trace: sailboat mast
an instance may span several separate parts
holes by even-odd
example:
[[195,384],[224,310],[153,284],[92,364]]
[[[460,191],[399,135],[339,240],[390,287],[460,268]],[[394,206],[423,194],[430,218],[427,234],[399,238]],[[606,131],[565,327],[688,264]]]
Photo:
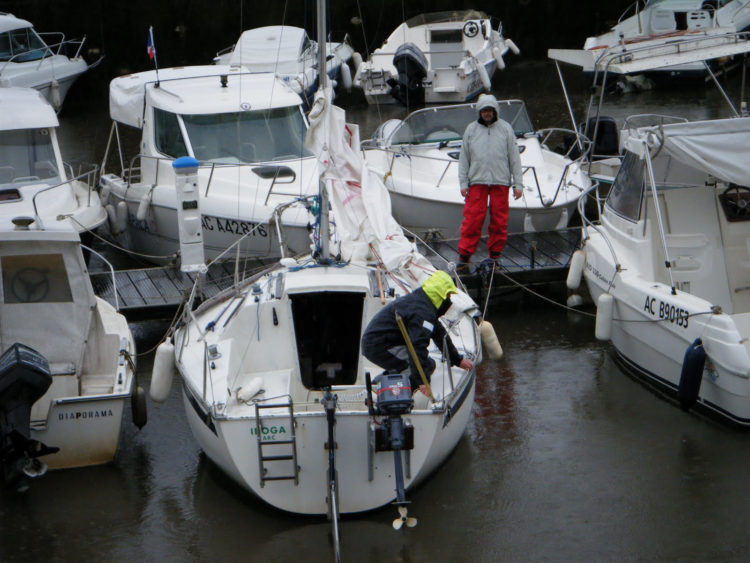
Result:
[[[317,20],[318,54],[318,90],[326,95],[326,89],[328,85],[328,78],[326,70],[326,59],[327,55],[326,50],[327,45],[326,12],[325,0],[317,0],[316,6]],[[321,177],[319,186],[320,206],[319,254],[318,259],[319,263],[324,264],[330,263],[329,240],[329,205],[328,196],[325,183]],[[326,129],[325,134],[326,141],[324,145],[326,151],[328,135],[331,133]],[[327,128],[329,124],[324,122],[324,127]]]

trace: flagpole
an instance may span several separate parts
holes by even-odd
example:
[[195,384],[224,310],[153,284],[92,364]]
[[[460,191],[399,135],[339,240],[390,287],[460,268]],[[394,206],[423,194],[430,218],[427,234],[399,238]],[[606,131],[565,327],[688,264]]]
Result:
[[156,75],[156,79],[155,88],[159,88],[160,84],[158,69],[158,62],[157,60],[155,44],[153,36],[153,26],[149,26],[148,38],[147,45],[147,52],[149,57],[153,59],[155,68]]

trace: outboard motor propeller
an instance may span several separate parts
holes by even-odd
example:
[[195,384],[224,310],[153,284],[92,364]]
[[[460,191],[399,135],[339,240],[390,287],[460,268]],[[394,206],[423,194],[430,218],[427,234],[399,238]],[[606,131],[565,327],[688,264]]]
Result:
[[423,81],[427,74],[428,64],[424,53],[413,43],[408,42],[401,45],[397,48],[393,58],[393,63],[398,72],[398,79],[390,79],[391,93],[399,102],[405,105],[422,105],[424,101],[424,92]]
[[398,530],[405,524],[409,527],[415,527],[418,519],[408,516],[405,493],[401,450],[413,449],[413,427],[404,424],[402,416],[411,412],[413,404],[410,379],[407,374],[385,372],[374,379],[379,386],[377,393],[377,404],[373,406],[372,397],[372,387],[369,373],[365,373],[368,397],[368,405],[373,416],[383,416],[381,427],[376,435],[376,450],[381,451],[393,450],[394,456],[394,475],[396,482],[396,500],[394,504],[398,506],[399,516],[393,523],[394,529]]
[[0,357],[0,461],[5,485],[18,485],[19,490],[26,489],[25,476],[36,477],[43,475],[46,471],[46,465],[38,457],[57,452],[60,448],[50,447],[30,438],[30,415],[32,406],[47,390],[53,381],[47,360],[32,348],[16,342]]

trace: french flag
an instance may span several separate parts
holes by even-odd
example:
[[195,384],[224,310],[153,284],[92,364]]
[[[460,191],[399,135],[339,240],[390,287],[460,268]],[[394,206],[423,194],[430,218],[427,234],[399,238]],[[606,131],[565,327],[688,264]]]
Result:
[[153,28],[151,25],[149,28],[147,43],[147,53],[150,60],[154,60],[156,53],[154,45],[153,34]]

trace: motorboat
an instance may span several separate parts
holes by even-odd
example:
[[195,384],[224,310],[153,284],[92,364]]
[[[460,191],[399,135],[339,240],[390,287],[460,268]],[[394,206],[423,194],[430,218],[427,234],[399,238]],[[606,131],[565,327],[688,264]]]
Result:
[[[750,0],[639,0],[628,7],[613,27],[603,34],[586,38],[583,48],[599,56],[612,52],[620,52],[647,45],[656,46],[686,39],[725,33],[746,31],[750,26]],[[621,91],[628,91],[651,88],[656,83],[685,79],[704,79],[706,72],[701,60],[696,62],[659,67],[642,74],[619,76],[616,84]],[[593,72],[593,65],[584,67],[584,72]]]
[[134,378],[135,347],[133,338],[125,318],[111,305],[94,294],[78,233],[66,224],[44,229],[29,217],[17,217],[14,229],[0,229],[0,410],[0,463],[6,485],[17,486],[28,476],[38,476],[46,470],[87,466],[111,462],[116,454],[123,415],[127,404],[134,400],[133,421],[145,425],[145,392],[136,389]]
[[[579,209],[583,218],[582,248],[572,258],[567,285],[575,291],[582,278],[597,305],[596,337],[611,342],[616,354],[629,371],[677,399],[684,409],[695,407],[739,425],[750,426],[750,304],[747,279],[750,266],[750,213],[750,175],[745,164],[750,153],[750,118],[743,116],[730,104],[733,116],[693,122],[670,119],[630,120],[622,136],[623,158],[603,206],[592,215],[585,213],[582,199]],[[750,51],[750,40],[739,38],[727,46],[727,55]],[[715,55],[714,47],[693,53],[696,58]],[[611,68],[623,71],[632,61],[627,58]],[[650,63],[657,66],[662,60],[656,56]],[[636,62],[646,67],[647,58]]]
[[70,88],[75,80],[87,70],[97,65],[101,59],[90,65],[84,59],[81,54],[85,39],[66,39],[62,32],[38,33],[30,22],[19,18],[9,13],[0,13],[0,87],[16,86],[33,88],[39,90],[58,112]]
[[[478,117],[475,103],[419,109],[402,120],[392,119],[382,124],[370,140],[363,143],[363,152],[370,168],[382,174],[391,196],[394,218],[404,227],[420,235],[437,234],[446,238],[457,238],[462,223],[464,199],[461,195],[458,176],[458,163],[464,130],[468,124]],[[577,158],[571,158],[575,144],[560,148],[564,138],[577,136],[575,132],[552,129],[535,131],[525,105],[522,100],[500,100],[499,104],[499,118],[509,122],[515,131],[522,164],[524,189],[522,199],[510,199],[508,233],[555,230],[567,227],[575,212],[578,198],[592,186],[580,150]]]
[[489,91],[494,72],[505,68],[504,56],[510,51],[518,55],[519,51],[513,41],[504,37],[501,23],[493,30],[491,18],[484,13],[473,10],[455,10],[422,14],[404,21],[389,36],[356,70],[354,84],[362,89],[369,104],[399,103],[410,106],[422,104],[467,102],[483,91]]
[[11,220],[19,216],[27,216],[33,218],[39,228],[56,229],[62,224],[68,224],[85,238],[89,232],[103,224],[107,218],[106,212],[100,201],[96,187],[97,165],[73,165],[63,161],[57,135],[59,121],[53,108],[40,92],[31,88],[9,87],[0,89],[0,230],[14,229]]
[[[384,374],[360,352],[360,339],[369,319],[387,303],[419,286],[435,269],[406,237],[390,215],[387,189],[360,157],[358,126],[345,123],[345,113],[331,104],[330,88],[322,83],[311,112],[311,126],[307,144],[321,162],[320,188],[313,206],[315,251],[301,258],[286,257],[263,273],[237,282],[235,286],[195,307],[191,296],[171,339],[157,349],[150,394],[156,399],[166,399],[174,365],[180,374],[186,416],[193,433],[206,455],[240,485],[274,507],[297,514],[328,515],[333,523],[334,544],[338,547],[338,515],[374,509],[395,501],[400,511],[393,527],[413,526],[417,521],[407,515],[405,492],[433,472],[459,442],[471,415],[477,365],[481,360],[481,339],[474,317],[478,307],[463,293],[454,299],[450,323],[445,325],[460,353],[476,361],[470,370],[451,367],[441,349],[433,346],[429,352],[436,362],[428,393],[413,396],[403,374]],[[184,185],[193,185],[198,162],[181,164]],[[319,36],[325,36],[325,17],[318,17]]]
[[[214,259],[241,238],[241,256],[255,258],[280,256],[276,229],[283,223],[288,250],[291,254],[307,251],[310,246],[307,209],[297,203],[308,195],[318,193],[318,167],[316,157],[302,145],[308,127],[300,96],[273,73],[250,73],[237,66],[205,65],[143,72],[116,78],[110,83],[110,113],[113,123],[102,167],[99,193],[108,210],[110,234],[121,247],[147,256],[148,261],[165,263],[173,260],[179,248],[175,175],[172,165],[177,158],[189,156],[201,162],[199,181],[202,235],[206,256]],[[127,152],[119,130],[121,124],[137,130],[140,135],[137,153]],[[115,172],[108,172],[109,159],[116,160]]]
[[750,118],[729,118],[634,129],[624,141],[625,156],[598,223],[586,223],[583,229],[583,276],[593,299],[597,302],[597,336],[611,341],[615,351],[629,369],[677,398],[685,408],[697,405],[737,424],[750,425],[750,300],[748,293],[750,222],[750,177],[744,165],[750,153]]
[[[239,65],[252,72],[273,72],[281,76],[284,81],[309,104],[318,85],[317,42],[310,39],[304,28],[282,25],[261,27],[244,31],[235,45],[219,52],[214,59],[214,64]],[[327,56],[326,71],[330,79],[338,82],[340,86],[348,90],[352,84],[351,71],[347,63],[355,53],[346,36],[342,42],[328,42],[326,48]],[[360,61],[362,57],[354,57]]]

